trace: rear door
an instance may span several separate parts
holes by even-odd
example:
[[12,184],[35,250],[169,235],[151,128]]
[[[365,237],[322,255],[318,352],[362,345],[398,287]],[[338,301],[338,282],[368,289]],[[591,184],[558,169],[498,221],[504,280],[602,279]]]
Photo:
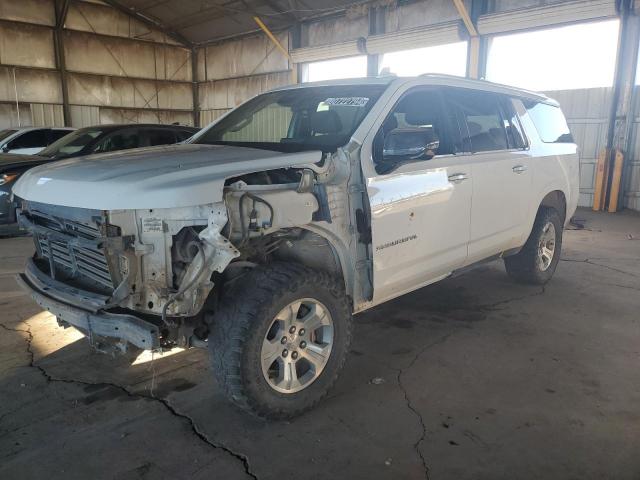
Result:
[[473,204],[471,209],[469,246],[467,263],[471,264],[520,245],[527,220],[532,184],[530,157],[519,120],[508,97],[490,92],[460,88],[448,88],[447,101],[458,117],[461,126],[463,148],[471,153],[471,173],[473,177]]

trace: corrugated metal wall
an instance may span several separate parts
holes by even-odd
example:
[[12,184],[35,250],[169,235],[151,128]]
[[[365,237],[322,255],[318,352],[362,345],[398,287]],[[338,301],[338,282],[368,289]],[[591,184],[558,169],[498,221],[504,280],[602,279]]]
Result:
[[[193,109],[191,51],[178,45],[163,34],[106,5],[93,1],[72,1],[70,6],[62,37],[68,75],[68,87],[72,126],[79,127],[99,123],[130,122],[193,123]],[[61,75],[57,69],[54,45],[55,10],[53,0],[0,1],[0,127],[41,125],[63,126]]]
[[573,135],[580,150],[580,191],[579,206],[592,206],[595,180],[595,167],[599,152],[605,147],[608,124],[608,118],[611,102],[611,88],[595,88],[593,89],[583,89],[545,92],[551,97],[560,102]]
[[[611,88],[595,88],[591,89],[556,91],[546,92],[549,96],[559,101],[566,116],[570,127],[580,151],[580,206],[591,207],[593,203],[593,197],[595,177],[595,167],[599,153],[605,148],[611,101]],[[627,208],[640,210],[640,116],[636,116],[633,122],[631,134],[631,148],[626,154],[623,176],[624,196],[622,203]],[[635,112],[640,112],[640,99],[637,90]]]
[[[265,35],[258,34],[209,46],[198,50],[198,89],[200,124],[205,126],[239,104],[264,91],[291,83],[293,78],[289,61]],[[278,33],[277,38],[286,49],[289,43],[289,33]]]
[[637,85],[635,95],[635,107],[632,111],[636,112],[636,116],[633,120],[631,135],[631,147],[628,153],[623,174],[624,195],[625,207],[640,211],[640,89]]

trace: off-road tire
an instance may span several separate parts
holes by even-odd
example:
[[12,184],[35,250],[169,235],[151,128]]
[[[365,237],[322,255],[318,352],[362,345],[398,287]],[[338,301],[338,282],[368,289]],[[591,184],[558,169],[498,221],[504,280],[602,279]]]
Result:
[[[524,246],[519,253],[505,258],[504,261],[506,270],[509,276],[517,282],[536,285],[542,285],[548,282],[552,278],[560,258],[561,252],[563,228],[562,222],[560,216],[554,208],[541,207],[538,212],[530,235]],[[555,247],[553,257],[548,267],[544,271],[540,266],[538,262],[538,250],[543,231],[547,223],[552,223],[555,229]]]
[[[272,419],[286,419],[294,417],[314,407],[328,392],[335,382],[346,360],[352,333],[352,310],[341,280],[324,273],[296,264],[277,263],[269,266],[259,266],[237,281],[225,291],[217,312],[213,315],[209,342],[210,354],[216,379],[228,398],[240,408],[260,417]],[[277,314],[288,304],[301,298],[313,298],[325,305],[333,319],[334,334],[333,347],[325,367],[313,383],[297,393],[281,393],[270,387],[263,374],[260,359],[261,346],[266,333]]]

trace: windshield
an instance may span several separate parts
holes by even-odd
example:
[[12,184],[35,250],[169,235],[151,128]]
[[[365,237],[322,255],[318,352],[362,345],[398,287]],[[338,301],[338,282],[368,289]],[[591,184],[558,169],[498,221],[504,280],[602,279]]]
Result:
[[96,128],[83,128],[75,131],[63,137],[50,145],[39,153],[37,155],[53,158],[59,158],[74,155],[82,150],[105,131],[104,129]]
[[5,139],[13,134],[17,132],[17,130],[8,129],[0,131],[0,141],[4,140]]
[[333,151],[346,143],[386,87],[385,85],[360,85],[342,86],[306,87],[272,92],[260,95],[234,110],[195,139],[194,143],[238,145],[287,152],[314,150]]

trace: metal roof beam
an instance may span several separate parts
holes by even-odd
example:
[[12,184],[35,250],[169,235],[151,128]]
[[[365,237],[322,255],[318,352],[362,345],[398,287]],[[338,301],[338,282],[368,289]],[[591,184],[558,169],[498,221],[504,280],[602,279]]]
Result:
[[121,4],[116,0],[103,0],[106,4],[154,29],[160,31],[184,46],[189,48],[193,47],[193,43],[179,33],[166,27],[164,24],[157,20],[149,17],[132,8],[129,8]]

